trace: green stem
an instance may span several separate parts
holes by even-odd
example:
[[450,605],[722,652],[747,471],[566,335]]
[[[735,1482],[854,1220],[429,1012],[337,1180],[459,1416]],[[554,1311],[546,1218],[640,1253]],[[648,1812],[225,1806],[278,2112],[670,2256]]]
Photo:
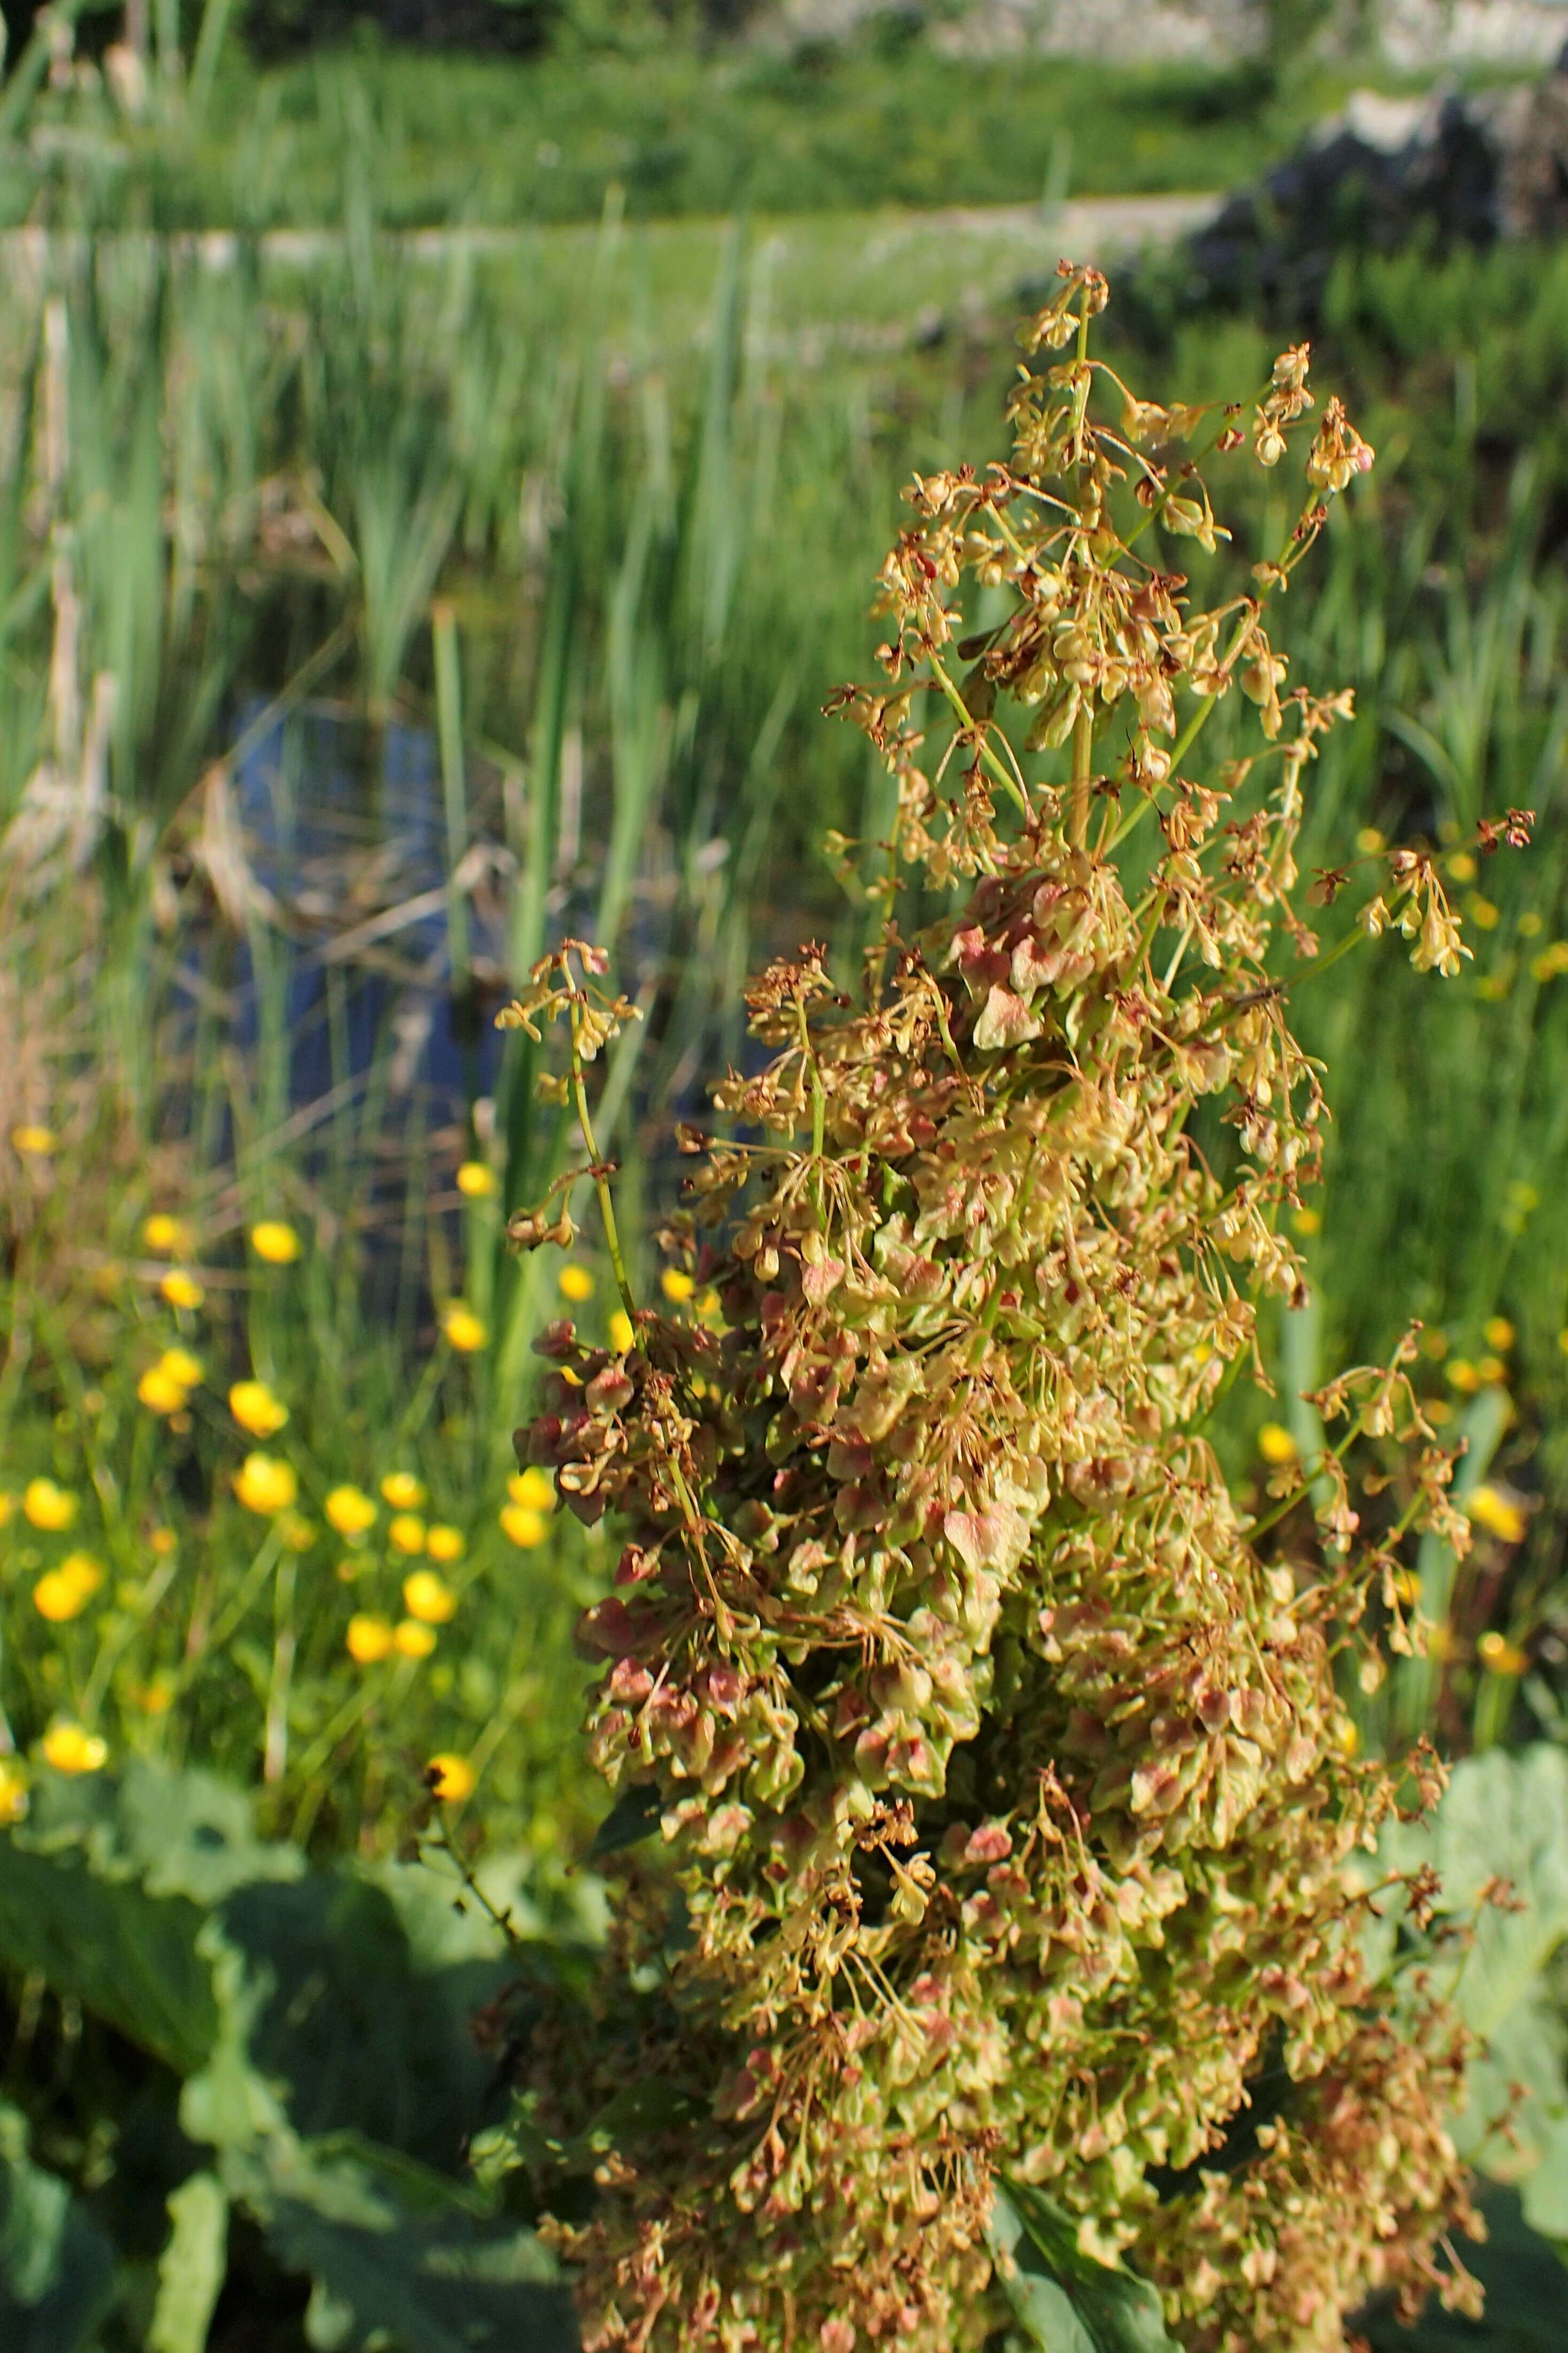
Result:
[[[979,736],[979,750],[982,760],[1016,804],[1026,822],[1032,819],[1032,811],[1015,777],[998,757],[984,736]],[[958,690],[948,675],[940,659],[933,651],[930,656],[931,666],[939,684],[964,730],[973,734],[978,734],[977,727]]]
[[1093,736],[1093,721],[1091,710],[1086,702],[1080,708],[1074,724],[1068,833],[1073,846],[1081,848],[1087,840],[1090,798],[1090,778]]
[[571,1007],[571,1051],[573,1092],[579,1123],[592,1166],[593,1178],[616,1282],[625,1311],[632,1324],[636,1345],[642,1349],[645,1342],[637,1323],[637,1310],[624,1259],[607,1173],[601,1159],[586,1097],[584,1065],[580,1039],[580,1009],[575,995]]

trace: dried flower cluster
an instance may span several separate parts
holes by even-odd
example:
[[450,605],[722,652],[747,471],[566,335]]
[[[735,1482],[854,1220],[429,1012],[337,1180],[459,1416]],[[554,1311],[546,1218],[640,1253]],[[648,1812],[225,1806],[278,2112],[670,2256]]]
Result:
[[[857,994],[841,994],[816,948],[766,971],[748,997],[767,1066],[717,1091],[735,1141],[689,1134],[690,1206],[665,1237],[700,1288],[679,1314],[637,1313],[624,1352],[552,1327],[545,1408],[519,1445],[585,1522],[612,1512],[626,1534],[614,1593],[586,1614],[581,1640],[605,1668],[590,1722],[593,1760],[616,1793],[646,1791],[655,1856],[627,1855],[594,2048],[540,2037],[531,2076],[544,2202],[585,2147],[595,2152],[597,2201],[555,2234],[579,2273],[587,2347],[920,2352],[1005,2342],[1009,2306],[986,2232],[995,2173],[1050,2188],[1089,2253],[1143,2272],[1187,2353],[1303,2353],[1343,2345],[1342,2313],[1380,2284],[1420,2301],[1441,2231],[1468,2210],[1443,2122],[1464,2054],[1440,2009],[1401,2039],[1368,1988],[1346,1863],[1393,1806],[1389,1777],[1350,1755],[1332,1653],[1396,1595],[1394,1547],[1409,1525],[1464,1532],[1402,1369],[1348,1376],[1319,1401],[1346,1431],[1332,1458],[1279,1472],[1269,1522],[1312,1491],[1323,1527],[1310,1577],[1260,1556],[1203,1431],[1228,1371],[1253,1357],[1257,1301],[1302,1296],[1302,1270],[1279,1222],[1321,1157],[1321,1084],[1287,1029],[1279,960],[1317,952],[1291,898],[1306,773],[1350,698],[1290,688],[1264,618],[1369,451],[1333,401],[1312,429],[1306,352],[1286,353],[1252,412],[1171,410],[1134,398],[1088,345],[1104,280],[1068,265],[1025,345],[1069,354],[1019,370],[1012,463],[915,481],[912,519],[881,573],[884,683],[837,699],[883,754],[899,789],[879,931]],[[1244,594],[1201,612],[1157,554],[1174,535],[1221,537],[1198,462],[1248,441],[1265,468],[1307,442],[1301,517]],[[594,1162],[584,1065],[625,1012],[595,987],[600,958],[569,942],[508,1018],[571,1022],[573,1085]],[[1395,852],[1364,917],[1444,973],[1466,952],[1429,858]],[[1415,1503],[1381,1550],[1363,1557],[1337,1461],[1361,1433],[1410,1444]],[[1205,784],[1188,763],[1208,713],[1237,686],[1258,706],[1260,748]],[[1237,1132],[1226,1171],[1191,1133],[1204,1097]],[[944,746],[922,765],[921,697]]]

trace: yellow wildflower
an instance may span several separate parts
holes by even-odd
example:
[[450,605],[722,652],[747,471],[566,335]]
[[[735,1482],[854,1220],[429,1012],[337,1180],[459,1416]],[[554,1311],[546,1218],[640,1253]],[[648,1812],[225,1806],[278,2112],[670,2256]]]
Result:
[[1531,938],[1538,936],[1544,927],[1542,916],[1538,911],[1531,909],[1522,912],[1519,919],[1518,928],[1521,936]]
[[417,1556],[425,1551],[426,1540],[426,1528],[424,1520],[413,1514],[398,1514],[391,1520],[388,1529],[388,1539],[394,1549],[406,1556]]
[[40,1477],[30,1481],[24,1493],[23,1507],[26,1519],[36,1527],[46,1532],[63,1532],[73,1525],[79,1511],[78,1499],[62,1490],[51,1480]]
[[373,1500],[355,1485],[344,1483],[334,1488],[326,1498],[324,1508],[328,1522],[339,1535],[351,1541],[359,1541],[374,1523],[378,1508]]
[[1469,919],[1479,930],[1489,931],[1496,927],[1500,919],[1500,911],[1495,903],[1478,893],[1472,893],[1467,902],[1466,911]]
[[384,1475],[380,1483],[380,1491],[384,1500],[395,1511],[415,1511],[425,1504],[427,1490],[415,1475],[406,1472],[395,1472]]
[[1264,1425],[1258,1432],[1258,1451],[1266,1461],[1276,1466],[1287,1464],[1296,1459],[1298,1451],[1295,1441],[1284,1425],[1270,1422]]
[[1465,1358],[1456,1358],[1447,1366],[1446,1377],[1452,1387],[1466,1394],[1472,1394],[1482,1386],[1481,1376],[1475,1366]]
[[467,1198],[473,1199],[490,1198],[498,1189],[498,1180],[494,1172],[484,1163],[469,1160],[458,1168],[456,1180],[458,1190]]
[[613,1349],[623,1355],[629,1353],[635,1345],[635,1335],[631,1321],[624,1309],[616,1309],[608,1319],[608,1331]]
[[174,1676],[167,1672],[158,1672],[135,1695],[135,1703],[148,1716],[158,1717],[169,1713],[177,1690]]
[[555,1509],[556,1498],[553,1483],[548,1472],[539,1466],[531,1465],[508,1478],[508,1492],[512,1502],[536,1513],[548,1513]]
[[594,1295],[595,1285],[594,1276],[587,1269],[573,1262],[562,1268],[558,1277],[559,1289],[563,1296],[571,1303],[583,1303]]
[[205,1377],[205,1368],[201,1360],[183,1347],[175,1346],[165,1351],[160,1359],[158,1369],[187,1390],[200,1385]]
[[228,1404],[235,1419],[247,1433],[261,1439],[270,1438],[284,1427],[289,1419],[289,1410],[264,1382],[254,1378],[235,1383],[228,1391]]
[[202,1284],[186,1271],[179,1268],[172,1268],[163,1277],[159,1287],[162,1294],[168,1303],[179,1310],[194,1312],[203,1305],[205,1294]]
[[460,1803],[472,1794],[478,1779],[473,1767],[465,1757],[443,1751],[428,1759],[426,1771],[435,1797],[443,1802]]
[[401,1656],[415,1661],[426,1659],[435,1651],[438,1640],[432,1626],[406,1618],[396,1628],[393,1637],[394,1647]]
[[404,1582],[403,1594],[405,1609],[411,1618],[431,1625],[448,1623],[458,1609],[458,1595],[435,1571],[424,1569],[414,1572]]
[[1305,1238],[1314,1237],[1321,1229],[1321,1215],[1320,1211],[1309,1207],[1303,1207],[1293,1212],[1292,1224],[1296,1232]]
[[6,1525],[12,1516],[15,1509],[16,1498],[8,1492],[0,1491],[0,1526]]
[[429,1527],[426,1534],[426,1549],[432,1559],[446,1564],[459,1560],[466,1548],[466,1540],[460,1529],[444,1524],[435,1524]]
[[1502,1384],[1507,1378],[1507,1366],[1501,1358],[1494,1355],[1489,1355],[1479,1359],[1475,1368],[1479,1382],[1484,1386],[1493,1386]]
[[41,1577],[33,1589],[33,1604],[40,1615],[51,1622],[65,1623],[79,1615],[105,1580],[102,1567],[87,1554],[74,1553],[53,1570]]
[[304,1553],[315,1541],[317,1530],[313,1523],[297,1511],[284,1514],[280,1523],[280,1533],[287,1549],[296,1553]]
[[548,1535],[548,1522],[538,1511],[517,1504],[509,1504],[500,1513],[500,1525],[510,1542],[521,1548],[534,1548],[545,1542]]
[[1452,1419],[1453,1407],[1445,1399],[1438,1397],[1424,1401],[1422,1409],[1426,1418],[1435,1428],[1443,1426]]
[[1355,838],[1355,848],[1363,856],[1375,856],[1386,847],[1385,837],[1378,828],[1368,826],[1360,829]]
[[481,1319],[467,1305],[458,1302],[449,1307],[444,1319],[443,1327],[447,1342],[453,1349],[460,1353],[473,1353],[484,1348],[488,1336],[487,1327]]
[[67,1775],[85,1775],[100,1771],[108,1760],[108,1747],[104,1740],[72,1721],[61,1721],[52,1726],[41,1743],[44,1758],[55,1770]]
[[1477,1648],[1479,1658],[1489,1671],[1499,1675],[1518,1676],[1524,1672],[1529,1662],[1527,1653],[1510,1642],[1496,1630],[1484,1632],[1478,1641]]
[[664,1297],[672,1303],[679,1304],[689,1301],[695,1288],[693,1278],[683,1271],[671,1268],[664,1271],[660,1279],[660,1285]]
[[1448,874],[1453,881],[1459,883],[1468,883],[1475,880],[1477,870],[1475,859],[1468,851],[1459,851],[1453,854],[1447,861]]
[[11,1142],[18,1155],[46,1156],[54,1153],[58,1145],[58,1138],[54,1131],[43,1124],[28,1124],[16,1126],[11,1132]]
[[149,1537],[150,1547],[156,1557],[168,1558],[177,1550],[178,1539],[174,1530],[166,1526],[158,1526],[152,1531]]
[[377,1663],[388,1656],[393,1647],[394,1634],[390,1622],[379,1615],[357,1614],[350,1620],[345,1637],[346,1646],[354,1662],[363,1665]]
[[280,1220],[262,1220],[251,1228],[249,1239],[253,1251],[266,1263],[282,1266],[295,1261],[301,1254],[302,1245],[298,1232],[291,1225]]
[[161,1255],[174,1256],[189,1250],[193,1239],[190,1229],[182,1220],[167,1213],[154,1213],[146,1219],[142,1229],[142,1239],[146,1248]]
[[25,1818],[28,1804],[28,1788],[26,1779],[21,1768],[12,1757],[0,1758],[0,1827],[7,1827]]
[[139,1381],[136,1393],[139,1402],[152,1412],[163,1416],[171,1416],[182,1410],[188,1402],[188,1389],[160,1364],[148,1368]]
[[1496,1315],[1488,1320],[1484,1327],[1484,1336],[1489,1347],[1500,1356],[1512,1347],[1515,1338],[1515,1327],[1506,1317]]
[[232,1482],[237,1497],[245,1508],[261,1515],[273,1515],[290,1509],[298,1499],[298,1480],[291,1464],[259,1451],[249,1454]]
[[1487,1482],[1475,1488],[1462,1507],[1468,1518],[1504,1542],[1516,1545],[1522,1540],[1527,1529],[1526,1516],[1518,1504]]

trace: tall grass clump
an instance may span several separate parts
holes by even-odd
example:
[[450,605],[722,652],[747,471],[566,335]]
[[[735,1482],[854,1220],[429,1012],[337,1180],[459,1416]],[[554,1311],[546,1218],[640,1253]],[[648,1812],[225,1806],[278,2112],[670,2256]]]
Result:
[[[589,1751],[617,1799],[601,1839],[620,1883],[612,1953],[592,2020],[557,2015],[526,2061],[522,2154],[578,2277],[587,2347],[906,2348],[1065,2341],[1062,2303],[1122,2317],[1091,2340],[1214,2353],[1329,2353],[1368,2292],[1470,2301],[1474,2284],[1434,2253],[1468,2202],[1444,2116],[1463,2078],[1464,2038],[1429,1988],[1399,2013],[1370,1979],[1348,1865],[1393,1812],[1437,1786],[1419,1750],[1404,1778],[1357,1756],[1341,1691],[1414,1648],[1406,1538],[1468,1539],[1399,1352],[1317,1393],[1332,1440],[1281,1467],[1256,1511],[1233,1497],[1207,1434],[1220,1397],[1256,1355],[1261,1305],[1305,1299],[1303,1261],[1283,1229],[1320,1172],[1326,1098],[1286,1021],[1289,998],[1366,936],[1398,931],[1417,970],[1455,976],[1468,952],[1432,857],[1381,849],[1319,875],[1316,901],[1356,892],[1358,923],[1325,953],[1298,907],[1297,843],[1319,754],[1352,701],[1289,683],[1273,612],[1370,448],[1330,400],[1307,447],[1305,497],[1245,586],[1204,609],[1172,556],[1222,538],[1201,466],[1241,448],[1277,480],[1312,403],[1304,350],[1284,353],[1252,405],[1168,408],[1136,397],[1089,345],[1105,281],[1066,264],[1020,370],[1010,462],[915,478],[911,518],[880,574],[883,682],[838,695],[897,787],[885,842],[839,847],[869,875],[881,922],[853,978],[814,946],[772,963],[746,992],[753,1055],[716,1091],[725,1136],[687,1129],[688,1206],[665,1227],[667,1313],[640,1305],[622,1256],[589,1088],[601,1052],[635,1008],[606,993],[599,951],[565,942],[502,1021],[570,1044],[546,1091],[575,1107],[627,1321],[608,1349],[561,1321],[538,1344],[555,1371],[519,1451],[588,1526],[614,1514],[624,1540],[614,1592],[583,1619],[580,1644],[601,1666]],[[1342,1466],[1353,1444],[1402,1466],[1399,1512],[1361,1538]],[[1246,753],[1211,766],[1194,756],[1213,712],[1243,696],[1257,711]],[[567,1185],[513,1227],[523,1246],[573,1239]],[[1265,1535],[1302,1508],[1319,1535],[1299,1570]],[[1476,822],[1473,854],[1525,840],[1529,813]]]

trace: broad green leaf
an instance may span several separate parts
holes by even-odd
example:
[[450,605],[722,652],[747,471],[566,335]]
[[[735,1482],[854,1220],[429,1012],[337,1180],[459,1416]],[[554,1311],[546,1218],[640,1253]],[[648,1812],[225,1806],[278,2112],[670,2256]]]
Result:
[[1106,2265],[1081,2250],[1074,2220],[1037,2188],[1005,2178],[996,2187],[991,2227],[992,2244],[1002,2259],[999,2269],[1015,2312],[1047,2353],[1181,2353],[1165,2327],[1162,2305],[1155,2287],[1121,2265]]
[[82,2353],[115,2300],[114,2259],[110,2246],[87,2219],[67,2183],[32,2162],[26,2121],[16,2108],[0,2103],[0,2344],[6,2353]]
[[[1471,2069],[1466,2106],[1451,2122],[1456,2141],[1465,2156],[1499,2181],[1520,2184],[1526,2220],[1538,2229],[1568,2234],[1568,2026],[1546,1978],[1555,1954],[1568,1946],[1568,1751],[1543,1743],[1516,1755],[1497,1749],[1459,1762],[1430,1822],[1388,1825],[1378,1848],[1377,1873],[1433,1865],[1441,1882],[1436,1916],[1473,1933],[1450,1971],[1457,2007],[1483,2046]],[[1369,1924],[1367,1951],[1374,1969],[1400,1980],[1404,1909],[1397,1896],[1379,1902],[1382,1919]],[[1481,1902],[1482,1892],[1495,1877],[1510,1882],[1518,1909]],[[1514,2105],[1514,2084],[1523,2087],[1523,2101]]]
[[479,2218],[431,2181],[420,2211],[412,2211],[401,2173],[387,2174],[369,2150],[306,2146],[290,2136],[278,2136],[252,2149],[227,2153],[222,2163],[230,2189],[263,2226],[278,2261],[315,2283],[308,2330],[321,2353],[370,2353],[374,2346],[393,2346],[401,2353],[576,2353],[579,2343],[569,2295],[555,2276],[553,2262],[531,2232],[510,2221]]
[[167,2200],[172,2230],[159,2263],[157,2297],[146,2340],[147,2353],[205,2353],[212,2318],[226,2274],[229,2200],[215,2175],[203,2170],[190,2176]]

